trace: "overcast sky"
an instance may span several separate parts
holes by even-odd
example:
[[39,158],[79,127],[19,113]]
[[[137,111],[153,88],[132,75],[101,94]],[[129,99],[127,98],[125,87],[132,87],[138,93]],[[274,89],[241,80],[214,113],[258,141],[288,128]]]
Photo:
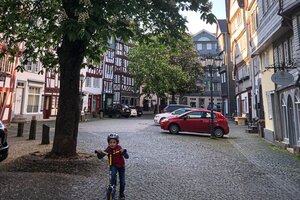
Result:
[[[206,24],[204,21],[200,20],[200,14],[195,12],[188,12],[184,11],[186,12],[181,12],[182,15],[187,17],[188,22],[187,26],[191,34],[194,34],[198,32],[203,29],[207,30],[210,32],[215,33],[216,31],[216,27],[214,23],[214,25]],[[226,19],[225,4],[225,0],[211,0],[211,1],[213,4],[212,13],[219,19]]]

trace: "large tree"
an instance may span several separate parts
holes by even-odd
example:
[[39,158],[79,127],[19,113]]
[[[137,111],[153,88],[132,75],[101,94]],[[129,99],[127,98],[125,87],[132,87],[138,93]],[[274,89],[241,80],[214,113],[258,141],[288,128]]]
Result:
[[21,51],[24,64],[31,58],[41,60],[44,67],[50,68],[59,66],[60,75],[60,90],[59,107],[57,115],[54,142],[51,155],[60,156],[72,156],[76,155],[76,151],[79,119],[79,81],[80,71],[84,57],[95,60],[99,59],[99,54],[103,52],[107,46],[107,42],[111,37],[120,38],[125,41],[130,38],[134,40],[139,39],[145,39],[150,35],[164,33],[171,37],[177,37],[178,33],[186,31],[185,20],[179,13],[180,10],[192,10],[202,13],[201,18],[211,22],[215,19],[211,13],[211,3],[207,0],[111,0],[0,0],[0,41],[6,44],[1,49],[1,55],[8,54],[13,56],[19,53],[18,44],[24,43],[24,47]]
[[[190,80],[189,74],[182,70],[181,66],[180,66],[175,63],[171,63],[171,57],[175,56],[170,47],[166,44],[161,43],[156,37],[152,40],[147,42],[147,44],[139,43],[141,44],[136,45],[130,49],[128,57],[129,63],[129,72],[133,77],[135,81],[135,87],[140,88],[138,87],[143,86],[142,94],[148,95],[153,94],[157,95],[159,99],[160,98],[165,97],[168,92],[176,89],[177,85],[186,85]],[[159,107],[159,100],[158,102],[157,102]]]
[[181,34],[179,39],[168,40],[168,43],[162,43],[159,38],[155,37],[145,43],[140,43],[134,46],[129,52],[129,70],[135,79],[135,84],[138,88],[143,85],[143,93],[147,95],[155,94],[159,97],[163,97],[167,94],[171,94],[175,102],[175,94],[183,95],[192,92],[197,92],[200,88],[196,88],[196,83],[200,81],[201,82],[203,71],[198,53],[195,48],[190,35],[188,34]]

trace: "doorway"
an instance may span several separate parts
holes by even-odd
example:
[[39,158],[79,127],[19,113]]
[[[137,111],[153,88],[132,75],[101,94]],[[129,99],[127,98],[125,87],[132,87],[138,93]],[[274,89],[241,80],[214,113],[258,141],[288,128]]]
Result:
[[296,145],[296,140],[295,135],[296,137],[295,129],[294,112],[293,106],[293,102],[291,97],[289,94],[287,104],[287,112],[288,121],[287,134],[289,138],[289,146],[292,147],[295,145]]

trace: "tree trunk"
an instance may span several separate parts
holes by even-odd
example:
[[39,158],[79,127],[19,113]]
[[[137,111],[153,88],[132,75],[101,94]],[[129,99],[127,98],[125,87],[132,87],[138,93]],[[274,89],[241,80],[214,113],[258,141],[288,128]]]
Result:
[[67,157],[76,155],[77,140],[78,132],[78,127],[80,115],[80,99],[79,88],[80,72],[81,66],[84,56],[84,52],[86,49],[86,45],[84,41],[77,40],[75,41],[71,41],[66,37],[63,38],[62,46],[58,50],[59,61],[60,67],[60,89],[58,111],[56,120],[55,133],[54,139],[53,146],[50,156],[60,156]]
[[176,104],[175,96],[175,92],[172,92],[172,104]]

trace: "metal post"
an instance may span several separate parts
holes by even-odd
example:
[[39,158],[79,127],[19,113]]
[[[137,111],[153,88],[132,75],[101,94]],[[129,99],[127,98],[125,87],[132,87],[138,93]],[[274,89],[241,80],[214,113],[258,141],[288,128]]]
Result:
[[36,116],[32,116],[31,124],[30,125],[29,140],[35,140],[36,138],[36,129],[37,123]]
[[212,79],[213,81],[212,77],[213,73],[212,72],[212,67],[214,66],[210,65],[209,67],[210,77],[210,102],[211,106],[210,104],[211,114],[210,128],[210,132],[211,136],[209,136],[213,139],[216,138],[214,131],[214,122],[213,107],[213,90]]
[[18,122],[18,126],[17,137],[23,137],[24,125],[25,122]]
[[49,134],[50,130],[50,127],[44,124],[43,123],[42,130],[42,139],[41,144],[50,144]]

